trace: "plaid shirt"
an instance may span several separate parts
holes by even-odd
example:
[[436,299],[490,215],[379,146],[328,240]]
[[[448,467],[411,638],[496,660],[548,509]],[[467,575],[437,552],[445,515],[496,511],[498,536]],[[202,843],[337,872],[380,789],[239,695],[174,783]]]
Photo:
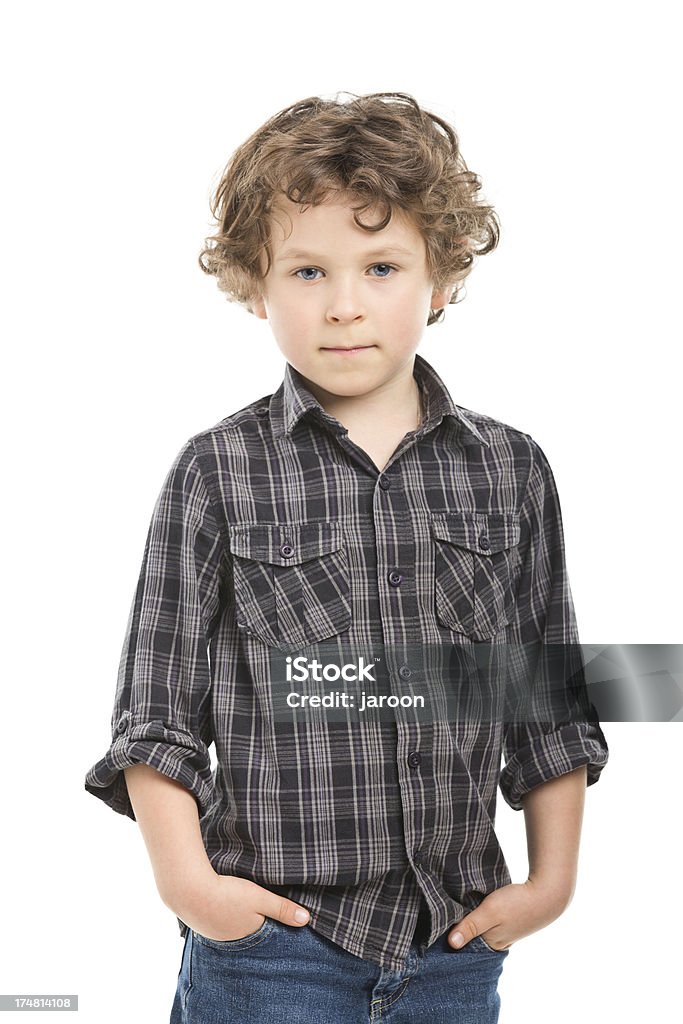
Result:
[[[597,719],[538,723],[433,714],[418,722],[407,714],[345,723],[321,714],[313,724],[300,718],[289,724],[273,712],[273,656],[340,639],[389,650],[395,688],[424,679],[409,668],[407,649],[468,654],[502,645],[577,642],[557,492],[547,458],[530,435],[482,414],[457,407],[436,371],[417,354],[413,371],[422,395],[423,420],[418,430],[406,434],[381,472],[338,420],[324,411],[290,363],[279,389],[187,440],[173,463],[155,505],[121,655],[109,750],[86,774],[85,789],[134,820],[122,768],[144,762],[186,787],[196,797],[205,848],[216,873],[245,877],[308,908],[311,927],[342,947],[387,969],[403,970],[419,917],[428,912],[428,946],[511,877],[494,830],[497,786],[510,807],[521,810],[523,795],[536,785],[586,764],[588,785],[597,782],[609,752]],[[215,743],[217,766],[213,771],[208,747]]]

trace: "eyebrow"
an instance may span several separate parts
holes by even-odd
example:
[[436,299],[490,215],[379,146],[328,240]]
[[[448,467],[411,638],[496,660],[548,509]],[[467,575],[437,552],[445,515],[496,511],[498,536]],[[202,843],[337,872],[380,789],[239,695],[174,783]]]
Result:
[[[416,252],[401,246],[395,245],[393,246],[388,246],[365,253],[360,258],[364,260],[391,254],[414,256]],[[322,261],[325,257],[317,254],[300,250],[284,250],[277,258],[276,263],[290,259],[305,259],[318,260]]]

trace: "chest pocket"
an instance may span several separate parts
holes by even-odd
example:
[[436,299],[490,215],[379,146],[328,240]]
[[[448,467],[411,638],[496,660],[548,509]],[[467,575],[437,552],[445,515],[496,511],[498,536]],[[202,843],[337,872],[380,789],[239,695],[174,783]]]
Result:
[[336,635],[348,629],[351,623],[351,609],[348,559],[342,522],[326,521],[291,524],[242,524],[230,526],[230,547],[233,558],[233,581],[238,628],[257,636],[268,645],[284,649],[301,647]]
[[435,606],[437,618],[441,624],[474,640],[490,639],[509,622],[513,611],[515,571],[521,562],[518,547],[521,531],[518,513],[480,513],[463,511],[435,513],[431,516],[431,527],[435,550]]

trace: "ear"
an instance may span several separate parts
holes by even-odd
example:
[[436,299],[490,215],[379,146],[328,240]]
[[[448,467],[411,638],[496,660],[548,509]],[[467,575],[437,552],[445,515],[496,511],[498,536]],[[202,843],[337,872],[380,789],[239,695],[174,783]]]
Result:
[[431,308],[436,310],[444,308],[449,302],[452,296],[455,286],[451,284],[439,290],[433,290],[430,302]]
[[268,317],[264,301],[262,297],[259,297],[250,303],[250,307],[253,314],[262,319],[267,320]]

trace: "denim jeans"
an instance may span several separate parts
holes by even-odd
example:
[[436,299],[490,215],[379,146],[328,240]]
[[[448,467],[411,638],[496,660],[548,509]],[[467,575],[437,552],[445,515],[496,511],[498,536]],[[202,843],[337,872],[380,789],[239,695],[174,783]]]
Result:
[[399,1024],[497,1024],[500,1006],[497,985],[509,950],[495,951],[478,935],[459,951],[448,945],[446,932],[427,950],[416,934],[403,971],[388,970],[351,954],[309,927],[293,927],[267,917],[260,928],[241,939],[226,941],[211,940],[188,928],[170,1024],[360,1024],[377,1021]]

